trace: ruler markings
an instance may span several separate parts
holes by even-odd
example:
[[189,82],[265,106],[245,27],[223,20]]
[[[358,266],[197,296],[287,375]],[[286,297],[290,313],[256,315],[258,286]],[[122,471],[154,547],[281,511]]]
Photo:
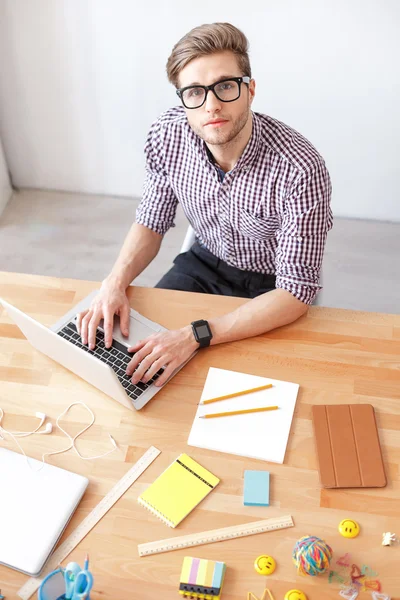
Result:
[[253,535],[294,526],[293,520],[290,514],[282,517],[277,517],[255,522],[251,522],[246,524],[236,525],[220,529],[213,530],[150,542],[138,545],[138,552],[141,557],[159,553],[171,551],[191,546],[201,545],[226,540]]
[[18,590],[17,595],[24,600],[28,600],[36,591],[40,586],[43,579],[60,564],[90,531],[117,501],[141,475],[159,455],[162,452],[152,445],[145,453],[115,485],[89,514],[76,528],[60,546],[50,556],[41,573],[38,577],[32,577]]

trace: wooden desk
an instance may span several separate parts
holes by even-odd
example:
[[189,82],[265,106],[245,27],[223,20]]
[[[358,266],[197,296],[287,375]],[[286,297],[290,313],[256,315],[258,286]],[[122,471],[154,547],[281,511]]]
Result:
[[[254,572],[253,563],[258,554],[272,554],[279,567],[267,581],[277,600],[282,600],[287,590],[298,587],[312,600],[338,599],[339,584],[328,584],[327,576],[316,578],[298,576],[290,558],[293,546],[300,537],[309,534],[324,538],[334,548],[334,560],[348,552],[357,565],[368,565],[379,573],[383,593],[400,599],[400,546],[382,547],[382,531],[400,532],[400,316],[316,307],[297,322],[260,337],[213,347],[199,353],[141,412],[132,413],[31,347],[4,311],[0,315],[0,405],[5,412],[4,424],[8,429],[31,430],[36,423],[35,411],[47,412],[52,422],[72,401],[83,400],[96,412],[96,423],[78,444],[83,454],[99,454],[109,449],[108,431],[116,438],[121,450],[99,461],[82,461],[72,452],[48,459],[54,464],[88,476],[91,484],[66,531],[68,535],[150,445],[156,445],[163,453],[70,555],[81,564],[87,551],[96,580],[91,600],[167,600],[180,598],[177,591],[183,556],[188,555],[226,561],[228,568],[222,600],[245,600],[247,590],[261,596],[266,580]],[[210,365],[300,383],[300,390],[284,466],[188,447],[186,443],[207,371]],[[324,491],[319,484],[311,425],[311,406],[315,404],[371,402],[376,410],[388,481],[386,489]],[[222,479],[217,489],[173,531],[137,504],[136,498],[178,454],[185,451]],[[48,327],[97,285],[90,282],[3,273],[0,277],[0,295]],[[131,305],[143,314],[171,328],[232,310],[245,300],[133,287],[130,292]],[[232,525],[291,513],[295,522],[295,528],[139,559],[137,543]],[[267,468],[271,474],[272,505],[268,508],[242,506],[243,469]],[[20,442],[28,454],[39,459],[42,452],[65,447],[65,437],[57,430],[50,436],[32,436]],[[0,566],[0,587],[8,599],[13,598],[27,576]],[[347,540],[338,534],[338,522],[347,517],[357,520],[363,530],[357,539]],[[69,418],[71,431],[77,431],[87,415],[79,409]],[[17,451],[12,442],[0,442],[7,447]],[[358,598],[372,598],[363,591]]]

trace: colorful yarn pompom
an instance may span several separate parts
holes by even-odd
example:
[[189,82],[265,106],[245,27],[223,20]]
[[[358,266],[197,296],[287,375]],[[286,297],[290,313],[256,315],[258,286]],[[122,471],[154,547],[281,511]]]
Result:
[[292,554],[293,561],[297,568],[298,572],[304,575],[316,576],[325,572],[329,567],[333,552],[330,546],[323,540],[317,537],[311,536],[306,536],[297,541]]

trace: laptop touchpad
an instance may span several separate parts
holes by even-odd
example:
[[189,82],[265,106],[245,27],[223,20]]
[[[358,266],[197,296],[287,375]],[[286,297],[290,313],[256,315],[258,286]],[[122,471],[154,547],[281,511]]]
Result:
[[[153,328],[150,323],[144,323],[132,315],[130,315],[129,332],[129,336],[127,337],[122,334],[120,327],[120,321],[119,316],[115,315],[114,319],[113,338],[128,346],[136,344],[139,341],[149,337],[153,333],[158,331],[162,328],[155,323]],[[103,319],[99,325],[103,330]]]

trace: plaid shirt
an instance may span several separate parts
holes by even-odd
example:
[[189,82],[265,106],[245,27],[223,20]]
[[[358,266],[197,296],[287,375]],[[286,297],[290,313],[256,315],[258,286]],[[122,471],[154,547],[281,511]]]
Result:
[[234,168],[221,180],[216,166],[210,159],[204,141],[195,134],[189,125],[183,107],[175,107],[165,112],[151,127],[145,147],[146,173],[143,196],[136,213],[136,222],[164,235],[173,224],[179,201],[199,240],[210,252],[230,265],[242,270],[276,275],[276,287],[287,290],[304,303],[311,304],[321,286],[319,281],[326,236],[334,223],[330,207],[331,185],[329,174],[322,158],[311,144],[297,132],[286,125],[268,116],[253,112],[253,126],[251,138]]

